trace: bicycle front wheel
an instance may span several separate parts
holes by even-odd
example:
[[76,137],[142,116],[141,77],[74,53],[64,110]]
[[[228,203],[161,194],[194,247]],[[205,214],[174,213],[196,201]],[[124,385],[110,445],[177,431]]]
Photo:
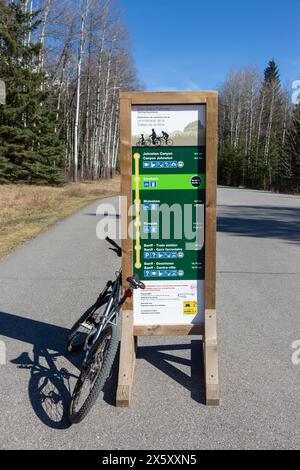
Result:
[[115,359],[119,344],[119,325],[109,324],[104,330],[96,343],[91,349],[86,363],[80,374],[75,387],[69,409],[69,419],[72,424],[81,422],[87,415],[93,406],[100,393],[103,389],[108,378]]

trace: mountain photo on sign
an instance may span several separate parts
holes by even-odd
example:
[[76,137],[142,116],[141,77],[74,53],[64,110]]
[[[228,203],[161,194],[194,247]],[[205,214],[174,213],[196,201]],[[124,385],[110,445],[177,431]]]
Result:
[[132,106],[132,146],[183,146],[205,146],[205,136],[206,118],[204,106],[190,105],[181,105],[180,107],[176,105],[168,105],[150,106]]

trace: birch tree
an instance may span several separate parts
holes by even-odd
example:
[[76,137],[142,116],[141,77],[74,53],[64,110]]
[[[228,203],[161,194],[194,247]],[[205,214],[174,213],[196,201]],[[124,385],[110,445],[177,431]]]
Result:
[[[26,44],[32,41],[41,45],[36,68],[46,77],[41,84],[41,91],[49,93],[55,121],[54,136],[65,143],[65,176],[75,181],[88,178],[96,179],[102,177],[109,178],[115,175],[118,166],[119,152],[119,90],[140,89],[130,50],[128,34],[122,18],[122,13],[118,0],[19,0],[24,12],[36,14],[39,24],[25,40]],[[21,121],[26,127],[26,118],[25,113]]]
[[81,13],[81,17],[80,36],[78,52],[77,69],[77,77],[76,96],[75,113],[74,136],[74,182],[78,182],[78,155],[79,135],[80,103],[81,81],[81,72],[82,64],[85,42],[85,30],[87,17],[89,9],[89,0],[85,0],[85,4]]

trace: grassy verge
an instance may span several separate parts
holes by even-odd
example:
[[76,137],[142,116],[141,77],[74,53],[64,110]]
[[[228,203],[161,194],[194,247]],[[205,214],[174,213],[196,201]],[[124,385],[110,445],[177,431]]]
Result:
[[120,180],[117,178],[113,180],[102,180],[95,182],[86,182],[74,184],[70,184],[63,188],[59,188],[19,185],[0,185],[0,258],[8,254],[13,250],[21,243],[33,238],[47,229],[58,221],[68,216],[98,199],[113,196],[119,194],[120,186]]

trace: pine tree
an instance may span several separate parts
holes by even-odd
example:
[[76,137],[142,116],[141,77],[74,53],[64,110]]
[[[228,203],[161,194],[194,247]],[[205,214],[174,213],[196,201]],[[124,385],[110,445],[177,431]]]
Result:
[[0,183],[16,182],[22,183],[61,185],[65,182],[60,170],[64,167],[64,150],[59,136],[55,133],[56,119],[55,110],[51,109],[49,92],[45,91],[46,76],[39,66],[40,48],[40,43],[29,44],[28,36],[33,33],[39,25],[38,17],[39,11],[32,14],[25,13],[24,4],[25,0],[20,0],[7,5],[4,0],[0,0],[0,63],[1,79],[5,81],[7,90],[7,101],[5,106],[0,106]]
[[264,72],[264,80],[262,84],[260,96],[260,111],[258,135],[257,155],[258,185],[263,187],[263,189],[272,189],[277,180],[279,171],[280,151],[280,139],[282,132],[282,124],[280,120],[282,115],[282,97],[280,76],[278,67],[275,61],[271,60]]
[[268,64],[264,72],[264,84],[266,85],[276,83],[276,84],[280,89],[280,77],[279,68],[273,58]]

